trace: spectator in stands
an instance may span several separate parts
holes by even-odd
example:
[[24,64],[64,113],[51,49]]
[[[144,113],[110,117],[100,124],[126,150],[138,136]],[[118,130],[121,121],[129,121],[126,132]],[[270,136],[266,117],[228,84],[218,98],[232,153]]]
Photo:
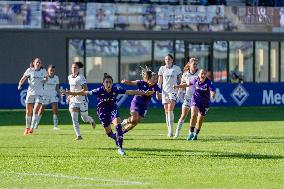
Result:
[[155,25],[156,27],[156,14],[155,7],[152,5],[151,5],[147,7],[145,12],[146,14],[144,16],[143,27],[144,25],[145,29],[151,30],[154,29]]
[[208,0],[207,5],[227,5],[227,4],[226,0]]
[[232,72],[230,81],[232,82],[230,83],[243,83],[243,80],[241,76],[240,75],[240,74],[235,73],[237,72]]

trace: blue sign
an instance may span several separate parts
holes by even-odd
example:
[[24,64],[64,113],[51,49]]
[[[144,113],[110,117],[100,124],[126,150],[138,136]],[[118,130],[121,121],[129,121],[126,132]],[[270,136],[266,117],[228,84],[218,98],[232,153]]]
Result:
[[[216,97],[211,102],[211,106],[275,106],[284,105],[284,83],[264,83],[260,84],[254,83],[237,84],[225,83],[215,83],[216,89]],[[18,92],[17,88],[17,84],[0,84],[0,109],[10,109],[25,108],[25,100],[27,89],[27,85],[23,85],[23,90]],[[119,95],[117,103],[121,107],[129,107],[132,99],[132,95]],[[59,106],[61,108],[68,108],[68,104],[66,103],[66,99],[65,95],[60,97]],[[151,107],[162,107],[162,103],[153,96],[151,103]],[[95,96],[89,96],[89,108],[96,108],[96,100]],[[100,84],[88,84],[89,89],[91,90],[102,85]],[[126,89],[135,89],[135,87],[126,86],[121,84],[117,84]],[[59,88],[64,89],[69,88],[67,84],[61,84]],[[177,106],[181,106],[183,100],[178,98],[177,102]]]

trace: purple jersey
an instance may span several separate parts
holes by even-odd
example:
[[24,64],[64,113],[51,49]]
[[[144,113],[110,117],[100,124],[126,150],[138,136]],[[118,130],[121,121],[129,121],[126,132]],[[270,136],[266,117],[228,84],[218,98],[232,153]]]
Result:
[[112,87],[111,91],[109,92],[107,92],[104,88],[104,86],[101,86],[101,87],[94,89],[88,93],[90,94],[88,95],[96,95],[97,97],[97,108],[101,108],[112,107],[117,108],[116,99],[116,98],[118,95],[119,94],[125,94],[126,90],[121,88],[116,87]]
[[101,122],[104,127],[108,127],[115,118],[119,117],[119,114],[117,110],[116,97],[117,99],[118,94],[125,94],[126,90],[121,88],[116,87],[112,87],[111,91],[109,92],[108,92],[104,89],[104,85],[100,87],[95,89],[89,92],[89,95],[96,95],[97,97],[97,113]]
[[191,100],[191,104],[198,104],[202,106],[207,107],[209,106],[210,98],[210,91],[215,91],[215,88],[212,82],[207,78],[205,80],[202,84],[198,76],[190,81],[190,85],[192,85],[193,86],[195,90]]
[[[155,83],[154,85],[150,86],[149,83],[142,80],[137,80],[136,83],[137,81],[138,90],[141,91],[153,91],[157,92],[155,91],[161,92],[161,91],[157,84]],[[142,96],[138,95],[135,95],[133,98],[132,102],[134,102],[134,101],[141,106],[145,108],[147,108],[151,100],[152,96],[153,95],[149,96],[143,95]]]

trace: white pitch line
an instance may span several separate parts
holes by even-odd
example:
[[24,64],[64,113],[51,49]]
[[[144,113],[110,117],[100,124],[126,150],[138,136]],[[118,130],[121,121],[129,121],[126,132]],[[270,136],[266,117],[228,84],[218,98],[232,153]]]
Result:
[[110,182],[114,183],[113,185],[112,184],[101,184],[104,185],[111,185],[113,186],[116,185],[145,185],[150,183],[139,182],[133,181],[121,180],[117,180],[105,179],[97,178],[83,177],[75,176],[61,175],[53,174],[35,173],[29,173],[21,172],[23,173],[15,172],[3,172],[1,173],[8,174],[15,174],[19,175],[34,176],[52,177],[57,178],[71,179],[84,180],[95,181]]

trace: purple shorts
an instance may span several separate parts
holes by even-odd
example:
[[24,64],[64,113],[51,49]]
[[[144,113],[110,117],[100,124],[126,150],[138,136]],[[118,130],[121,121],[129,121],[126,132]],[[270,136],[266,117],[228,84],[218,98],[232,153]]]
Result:
[[195,106],[199,109],[199,113],[203,116],[207,116],[206,115],[209,109],[209,106],[203,104],[199,102],[193,101],[191,101],[191,107],[194,106]]
[[135,101],[133,101],[131,102],[130,111],[133,112],[138,112],[138,113],[141,117],[145,117],[147,112],[147,106],[146,108],[140,104]]
[[97,109],[97,114],[101,123],[104,126],[102,127],[107,127],[111,124],[114,119],[120,117],[119,114],[118,110],[117,109],[109,110],[106,111],[106,110]]

